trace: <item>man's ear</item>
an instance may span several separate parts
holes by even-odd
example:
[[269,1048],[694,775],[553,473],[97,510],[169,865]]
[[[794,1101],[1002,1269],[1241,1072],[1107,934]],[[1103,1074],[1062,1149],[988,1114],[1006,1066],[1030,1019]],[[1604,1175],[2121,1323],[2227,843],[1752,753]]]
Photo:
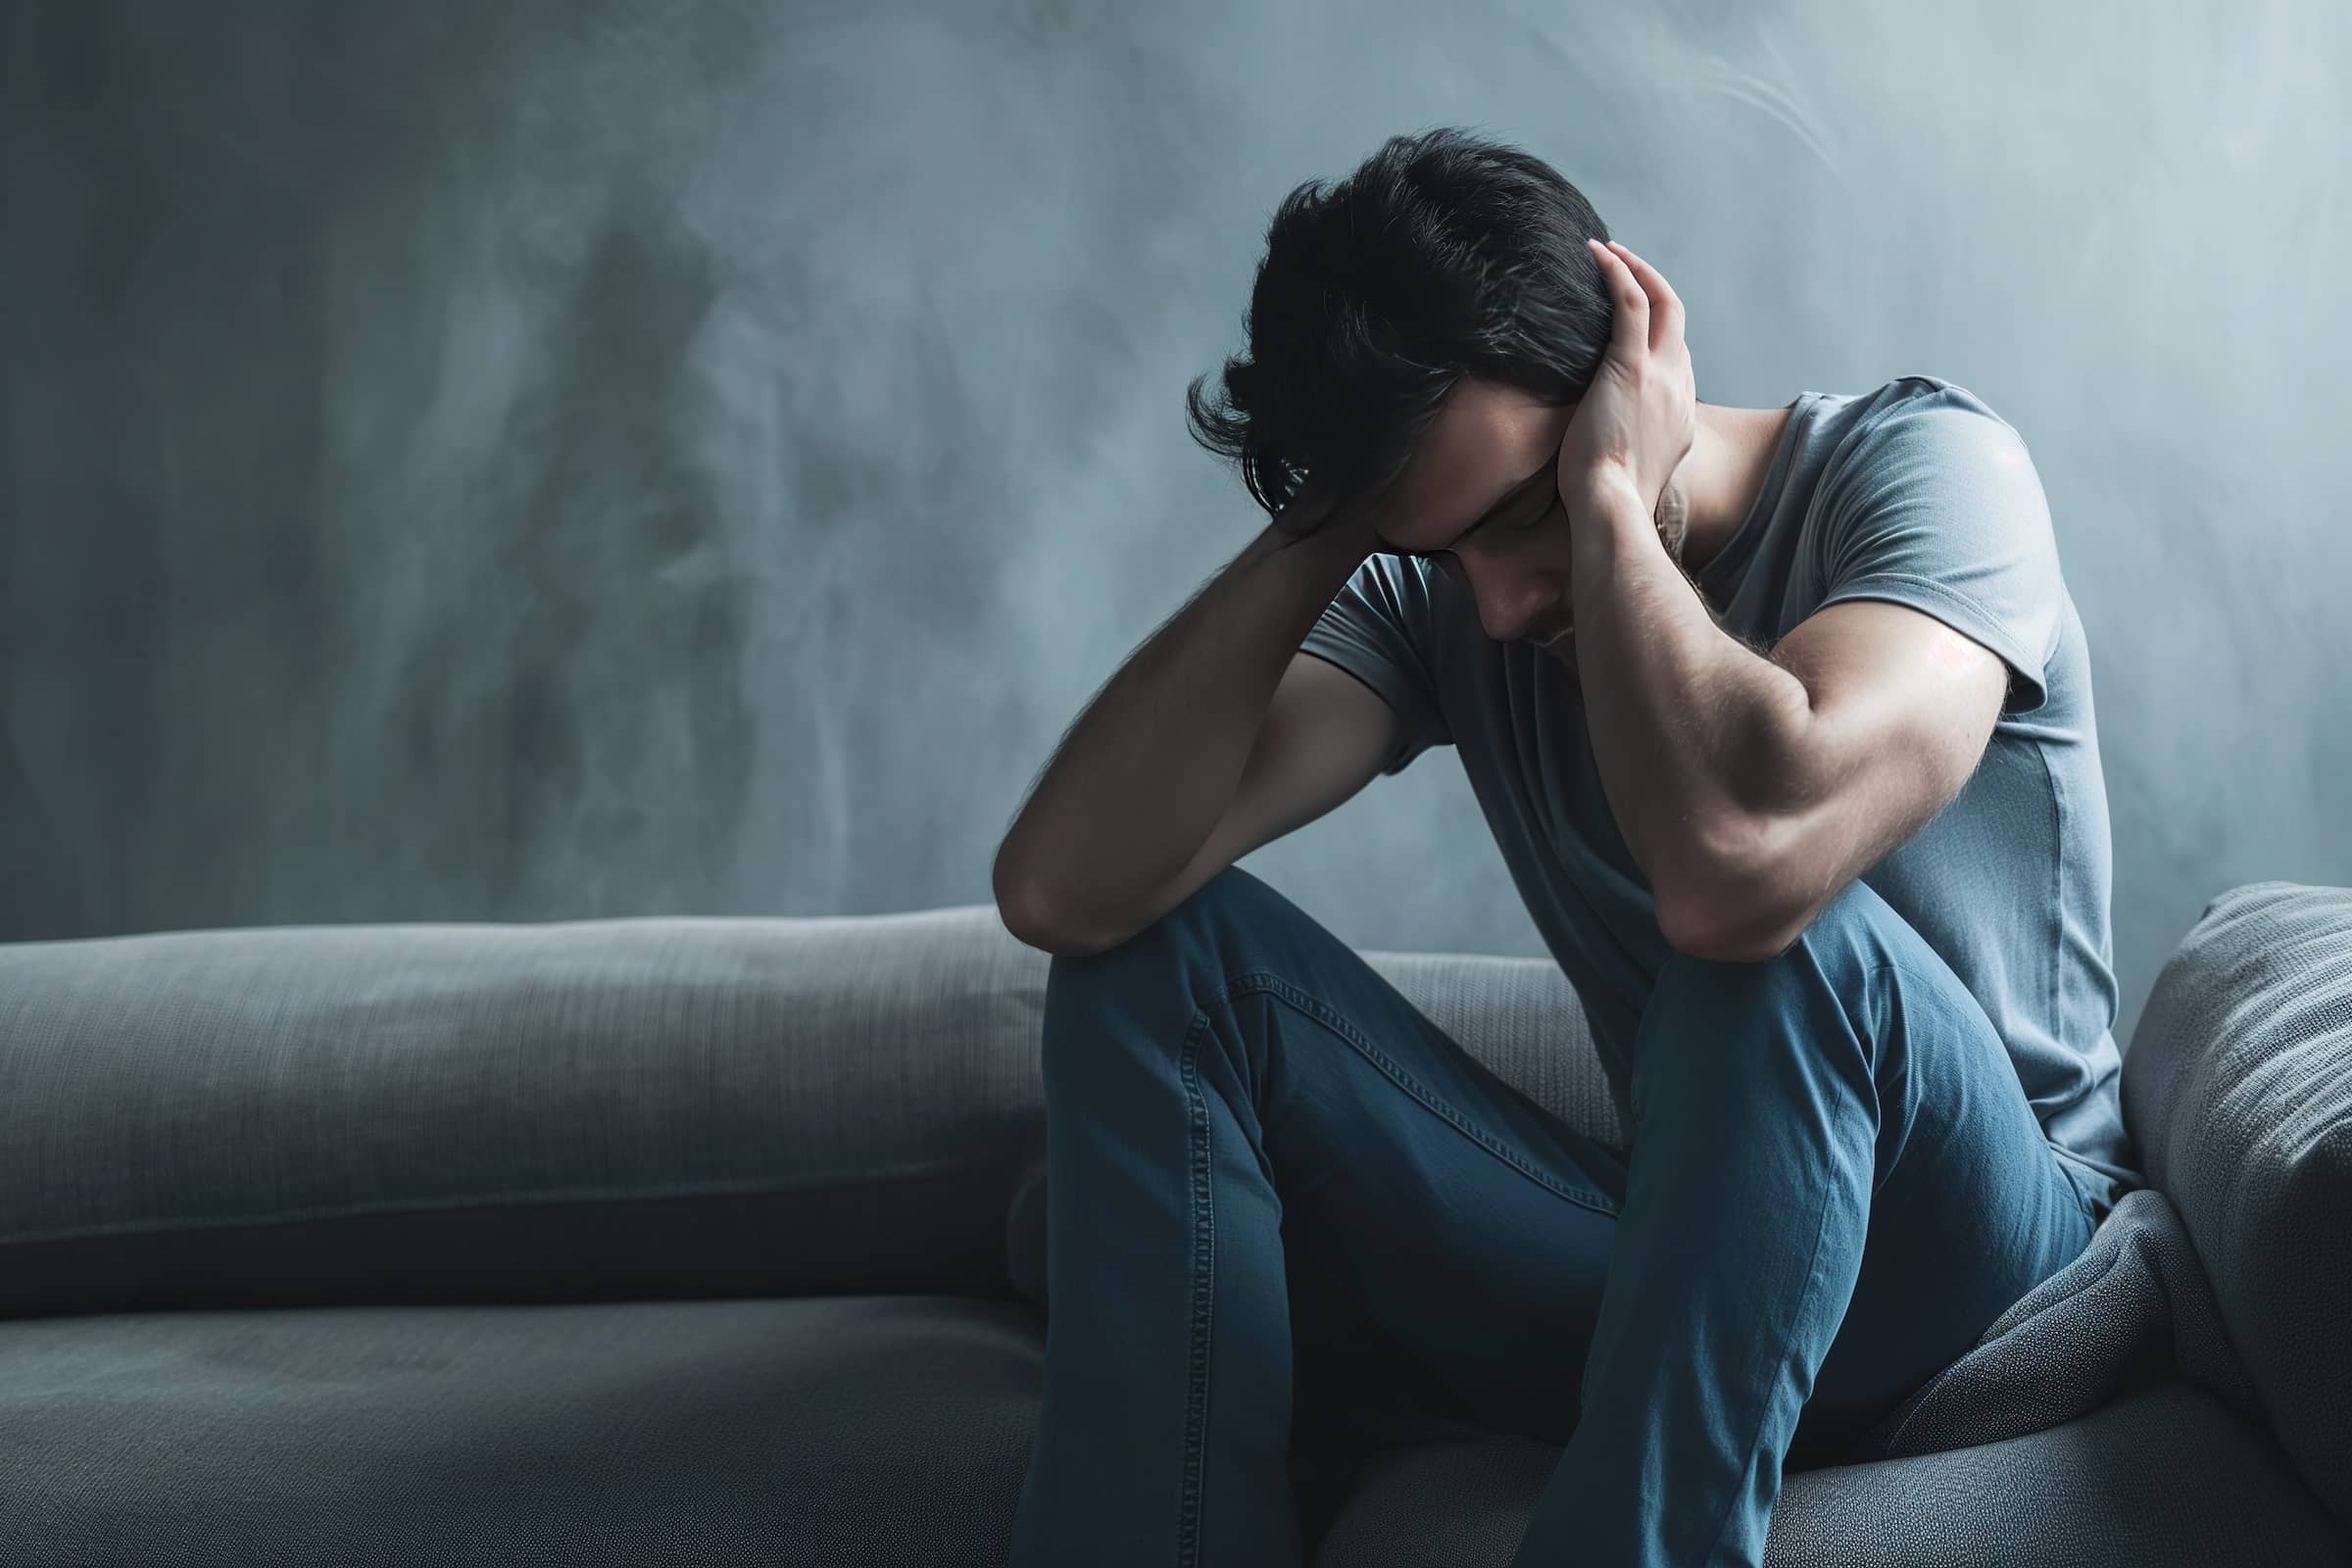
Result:
[[1653,513],[1653,522],[1670,557],[1677,564],[1681,564],[1688,533],[1689,501],[1680,478],[1690,460],[1687,456],[1665,482]]

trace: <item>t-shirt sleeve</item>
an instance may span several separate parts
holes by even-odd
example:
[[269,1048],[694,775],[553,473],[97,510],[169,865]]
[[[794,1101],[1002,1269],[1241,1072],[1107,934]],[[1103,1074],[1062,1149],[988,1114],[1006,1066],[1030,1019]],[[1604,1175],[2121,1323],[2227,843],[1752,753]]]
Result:
[[1419,563],[1393,554],[1370,554],[1335,596],[1302,642],[1301,651],[1330,661],[1371,688],[1402,718],[1404,733],[1397,750],[1380,770],[1384,775],[1398,773],[1430,746],[1453,744],[1439,699],[1435,670],[1432,608],[1426,570]]
[[2044,673],[2061,634],[2065,593],[2046,497],[2030,455],[2016,430],[1957,388],[1901,404],[1872,427],[1851,473],[1831,495],[1824,534],[1826,605],[1855,598],[1901,602],[1936,617],[1998,655],[2011,672],[2001,715],[2029,713],[2047,701]]

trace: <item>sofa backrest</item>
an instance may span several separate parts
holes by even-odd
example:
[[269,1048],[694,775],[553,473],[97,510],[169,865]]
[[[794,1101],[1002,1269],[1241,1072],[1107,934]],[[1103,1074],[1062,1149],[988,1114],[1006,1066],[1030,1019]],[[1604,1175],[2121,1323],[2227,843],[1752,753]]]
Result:
[[[663,917],[529,924],[429,923],[230,928],[0,946],[0,1317],[148,1308],[910,1292],[1017,1296],[1005,1249],[1014,1192],[1045,1147],[1039,1034],[1050,956],[1009,937],[990,904],[899,913],[825,917]],[[1556,964],[1527,957],[1372,953],[1366,958],[1493,1068],[1603,1142],[1621,1141],[1580,1008]]]
[[2124,1058],[2123,1105],[2148,1179],[2170,1197],[2182,1218],[2276,1433],[2303,1477],[2341,1519],[2352,1525],[2352,889],[2265,881],[2235,887],[2212,900],[2159,974]]
[[1005,1293],[1003,1217],[1039,1105],[1036,1020],[1046,958],[1005,934],[990,906],[875,916],[620,919],[540,924],[368,924],[203,930],[0,946],[0,1317],[118,1309],[350,1302],[560,1300],[887,1292]]

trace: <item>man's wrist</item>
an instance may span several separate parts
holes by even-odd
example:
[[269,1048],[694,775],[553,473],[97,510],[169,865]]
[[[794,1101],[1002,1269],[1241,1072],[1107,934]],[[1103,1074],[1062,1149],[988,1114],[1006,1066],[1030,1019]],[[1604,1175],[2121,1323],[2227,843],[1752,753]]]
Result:
[[1587,475],[1574,496],[1562,500],[1571,519],[1572,535],[1580,541],[1589,541],[1593,548],[1612,549],[1646,535],[1654,537],[1656,526],[1630,474],[1612,466]]

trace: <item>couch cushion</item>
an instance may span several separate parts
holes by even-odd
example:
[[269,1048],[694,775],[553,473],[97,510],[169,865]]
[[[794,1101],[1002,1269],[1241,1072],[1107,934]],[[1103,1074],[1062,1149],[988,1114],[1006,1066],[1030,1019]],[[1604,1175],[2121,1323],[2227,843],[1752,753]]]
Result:
[[832,1298],[113,1314],[0,1323],[0,1561],[17,1568],[169,1562],[567,1567],[596,1562],[921,1565],[1003,1560],[1042,1392],[1042,1317],[1027,1304],[909,1296]]
[[1850,1460],[1901,1457],[1985,1444],[2034,1433],[2086,1415],[2138,1386],[2168,1376],[2196,1385],[2250,1421],[2263,1419],[2250,1380],[2221,1320],[2218,1301],[2174,1205],[2161,1191],[2144,1187],[2126,1193],[2079,1255],[2001,1313],[1967,1353],[1924,1384],[1842,1455]]
[[1020,1159],[1043,1141],[1037,1024],[1048,956],[1011,939],[988,905],[901,914],[826,917],[669,917],[550,923],[263,927],[0,945],[0,1317],[148,1307],[545,1300],[901,1292],[1007,1296],[1003,1228]]
[[2126,1056],[2124,1105],[2149,1180],[2172,1199],[2198,1252],[2270,1424],[2304,1478],[2347,1523],[2352,1523],[2352,890],[2271,881],[2238,886],[2215,898],[2159,973]]
[[[1027,1465],[1043,1384],[1043,1315],[1023,1304],[926,1297],[111,1314],[0,1323],[0,1561],[22,1568],[139,1561],[569,1565],[592,1561],[906,1566],[1002,1561]],[[2352,1550],[2262,1434],[2196,1390],[2171,1385],[2032,1438],[1929,1457],[1791,1474],[1774,1515],[1772,1568],[2079,1563],[2343,1567]],[[1406,1413],[1361,1423],[1374,1445],[1333,1438],[1312,1458],[1346,1496],[1334,1521],[1316,1526],[1315,1568],[1504,1563],[1560,1449],[1446,1417]]]
[[[2352,1541],[2297,1481],[2269,1437],[2199,1389],[2168,1382],[2104,1407],[2088,1417],[2031,1436],[1926,1456],[1789,1473],[1772,1512],[1765,1568],[2041,1568],[2060,1562],[2075,1568],[2344,1568],[2352,1563]],[[1507,1564],[1561,1449],[1519,1436],[1386,1446],[1363,1459],[1350,1494],[1311,1559],[1314,1568],[1446,1568]]]

